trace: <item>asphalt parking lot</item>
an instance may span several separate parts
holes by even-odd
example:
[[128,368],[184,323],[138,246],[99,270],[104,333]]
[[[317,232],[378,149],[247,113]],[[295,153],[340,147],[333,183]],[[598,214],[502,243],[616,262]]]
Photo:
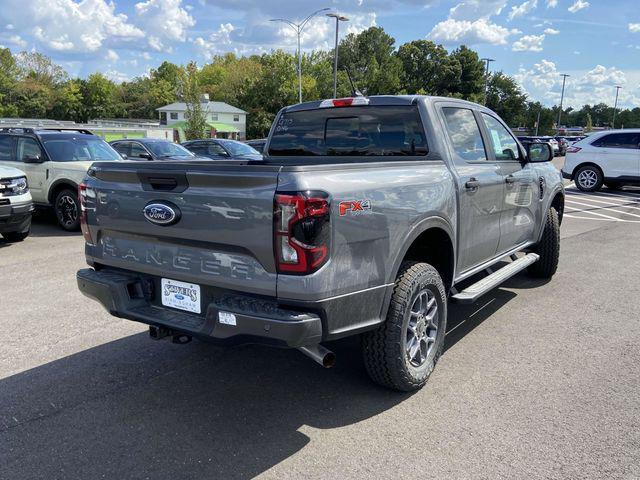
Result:
[[84,266],[82,236],[61,232],[46,215],[40,215],[29,238],[21,244],[0,243],[0,479],[187,478],[210,479],[287,478],[640,478],[640,295],[638,241],[640,234],[640,189],[584,195],[568,185],[559,270],[551,282],[541,283],[521,274],[473,305],[450,307],[446,350],[426,387],[416,394],[398,394],[373,385],[365,374],[355,339],[332,344],[338,360],[336,368],[325,371],[298,352],[251,346],[223,349],[195,342],[182,346],[148,340],[145,326],[113,318],[77,291],[74,272]]

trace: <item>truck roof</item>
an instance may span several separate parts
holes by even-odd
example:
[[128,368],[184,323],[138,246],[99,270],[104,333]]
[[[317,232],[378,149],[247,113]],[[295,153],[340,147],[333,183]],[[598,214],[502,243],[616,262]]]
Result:
[[[366,97],[369,106],[385,106],[412,105],[419,101],[429,102],[440,101],[454,102],[470,106],[485,108],[478,104],[457,98],[422,95],[375,95]],[[322,103],[327,100],[317,100],[296,104],[282,108],[282,112],[290,112],[317,109],[321,107]]]

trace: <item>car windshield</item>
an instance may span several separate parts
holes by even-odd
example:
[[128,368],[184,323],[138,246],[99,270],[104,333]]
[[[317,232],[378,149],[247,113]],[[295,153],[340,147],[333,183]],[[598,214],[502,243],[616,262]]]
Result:
[[192,157],[195,155],[185,148],[180,145],[176,144],[172,142],[150,142],[145,145],[155,156],[160,157]]
[[67,138],[60,138],[44,139],[43,142],[48,155],[52,161],[62,162],[73,161],[108,161],[121,160],[122,158],[112,147],[99,137],[92,138],[90,137],[69,137]]
[[250,146],[246,144],[240,142],[232,141],[227,141],[222,143],[223,147],[227,149],[233,156],[244,155],[258,155],[260,154],[257,150]]

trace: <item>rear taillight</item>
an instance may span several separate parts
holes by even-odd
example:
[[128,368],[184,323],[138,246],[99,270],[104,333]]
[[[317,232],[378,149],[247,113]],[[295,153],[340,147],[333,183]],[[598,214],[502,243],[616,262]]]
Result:
[[580,149],[582,148],[578,147],[572,146],[567,148],[566,153],[577,153],[582,150]]
[[330,232],[329,228],[330,210],[327,193],[315,191],[280,193],[275,194],[274,223],[274,246],[277,271],[281,273],[302,275],[311,273],[319,269],[328,260],[330,247]]
[[87,198],[88,192],[92,191],[83,183],[78,186],[78,193],[80,205],[80,224],[82,233],[84,238],[87,243],[92,244],[94,243],[89,230],[87,223]]

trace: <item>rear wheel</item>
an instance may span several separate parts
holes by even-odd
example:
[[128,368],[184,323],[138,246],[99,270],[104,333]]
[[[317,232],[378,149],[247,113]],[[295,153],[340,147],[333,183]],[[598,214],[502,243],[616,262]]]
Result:
[[7,241],[12,243],[15,242],[20,242],[27,238],[30,232],[28,231],[26,232],[11,232],[3,233],[2,235]]
[[362,334],[362,344],[364,363],[368,373],[375,382],[386,387],[402,391],[410,391],[420,389],[426,383],[443,350],[446,326],[447,312],[445,289],[443,282],[437,270],[429,264],[416,262],[405,262],[402,266],[395,283],[394,291],[386,320],[382,325],[375,330]]
[[55,212],[59,225],[64,229],[68,231],[78,231],[80,224],[80,207],[78,197],[76,192],[70,189],[64,189],[56,197],[54,205]]
[[587,165],[580,168],[575,175],[575,184],[580,191],[591,192],[599,190],[602,186],[604,178],[601,170],[597,167],[593,165]]
[[550,279],[555,273],[559,262],[560,242],[560,229],[558,213],[556,209],[552,207],[548,210],[544,226],[544,230],[540,242],[531,250],[540,256],[539,260],[531,265],[528,269],[528,273],[534,277]]

